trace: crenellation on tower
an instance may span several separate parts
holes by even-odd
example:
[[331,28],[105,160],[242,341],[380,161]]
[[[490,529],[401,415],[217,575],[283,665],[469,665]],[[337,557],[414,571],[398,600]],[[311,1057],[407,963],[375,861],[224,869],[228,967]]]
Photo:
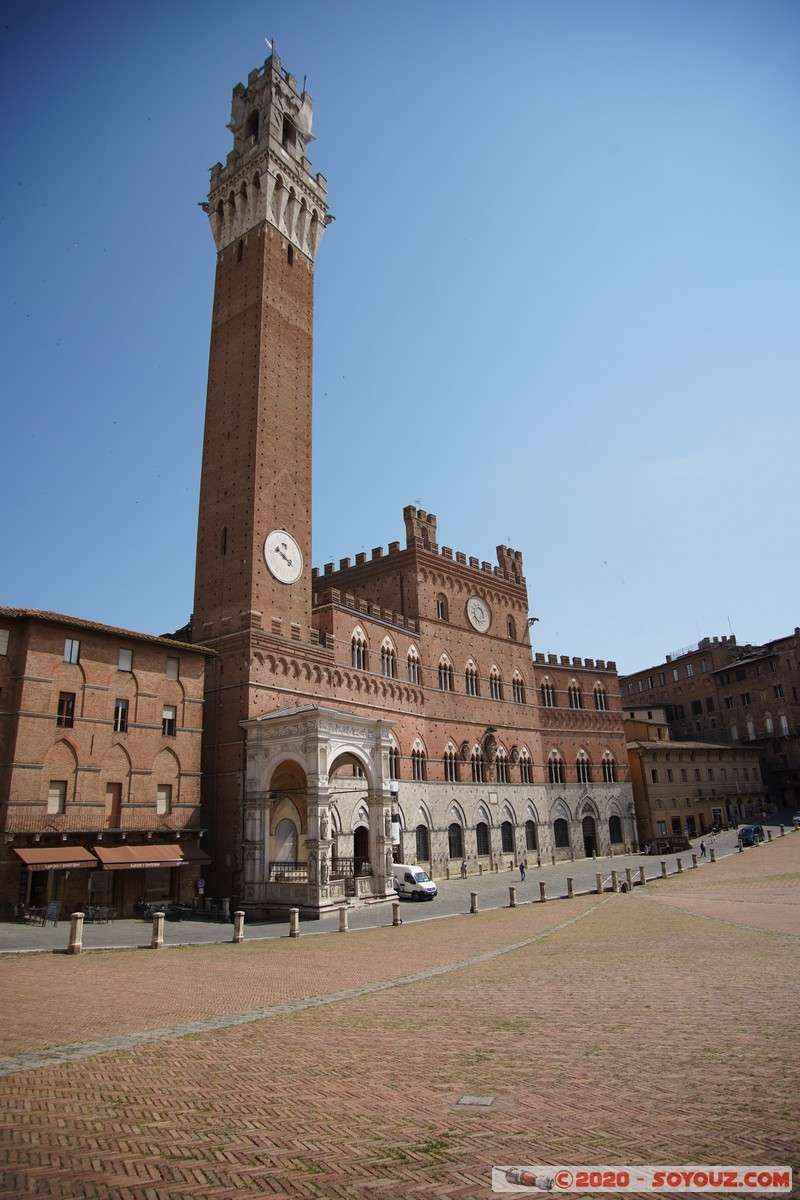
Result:
[[275,53],[266,60],[263,68],[250,73],[246,87],[239,82],[232,92],[232,114],[229,126],[234,138],[234,147],[227,155],[225,167],[218,163],[211,169],[211,188],[206,208],[218,252],[226,248],[265,221],[313,261],[328,219],[327,208],[327,182],[322,174],[313,175],[306,150],[311,139],[313,104],[307,92],[298,93],[296,80],[283,69]]

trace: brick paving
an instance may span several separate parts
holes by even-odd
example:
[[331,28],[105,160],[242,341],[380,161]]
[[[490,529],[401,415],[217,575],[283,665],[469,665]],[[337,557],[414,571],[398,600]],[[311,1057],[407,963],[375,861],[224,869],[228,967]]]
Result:
[[[290,1001],[292,1012],[8,1075],[0,1081],[3,1194],[143,1200],[189,1197],[416,1198],[490,1196],[491,1165],[502,1163],[787,1163],[800,1168],[797,1123],[798,933],[796,918],[800,875],[800,838],[791,837],[625,895],[590,897],[343,935],[149,953],[136,951],[3,960],[2,1052],[12,1055],[60,1044],[238,1014]],[[302,1002],[469,962],[446,973],[305,1008]],[[494,1096],[490,1107],[459,1107],[463,1095]],[[495,957],[479,957],[527,941]]]

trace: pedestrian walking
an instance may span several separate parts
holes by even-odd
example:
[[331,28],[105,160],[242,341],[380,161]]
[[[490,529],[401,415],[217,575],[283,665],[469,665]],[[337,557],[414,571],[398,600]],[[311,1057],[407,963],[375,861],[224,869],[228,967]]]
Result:
[[705,842],[701,840],[700,847],[700,855],[701,859],[706,858],[706,849]]
[[520,878],[523,883],[525,880],[527,865],[526,861],[524,859],[519,863]]

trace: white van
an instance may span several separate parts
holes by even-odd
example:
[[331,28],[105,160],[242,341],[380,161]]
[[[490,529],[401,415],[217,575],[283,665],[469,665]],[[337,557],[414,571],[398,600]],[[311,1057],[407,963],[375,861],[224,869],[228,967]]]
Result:
[[413,900],[433,899],[437,894],[437,887],[424,870],[417,866],[399,863],[393,863],[393,877],[396,890],[400,896],[409,897]]

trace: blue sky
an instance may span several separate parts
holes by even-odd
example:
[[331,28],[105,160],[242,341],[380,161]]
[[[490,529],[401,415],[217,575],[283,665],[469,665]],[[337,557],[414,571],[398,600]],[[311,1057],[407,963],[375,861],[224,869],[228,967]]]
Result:
[[209,167],[229,152],[230,90],[267,56],[266,36],[314,99],[313,166],[327,177],[333,215],[316,262],[314,565],[403,538],[402,508],[411,502],[437,514],[440,543],[492,562],[500,542],[523,551],[536,649],[614,659],[623,672],[645,667],[703,636],[735,633],[741,642],[787,635],[800,622],[797,479],[800,294],[800,5],[791,0],[505,0],[494,3],[213,3],[186,0],[58,4],[6,1],[0,31],[5,188],[2,208],[4,415],[2,503],[5,518],[0,603],[58,611],[153,633],[175,630],[191,613],[199,472],[215,254],[201,202],[207,194]]

